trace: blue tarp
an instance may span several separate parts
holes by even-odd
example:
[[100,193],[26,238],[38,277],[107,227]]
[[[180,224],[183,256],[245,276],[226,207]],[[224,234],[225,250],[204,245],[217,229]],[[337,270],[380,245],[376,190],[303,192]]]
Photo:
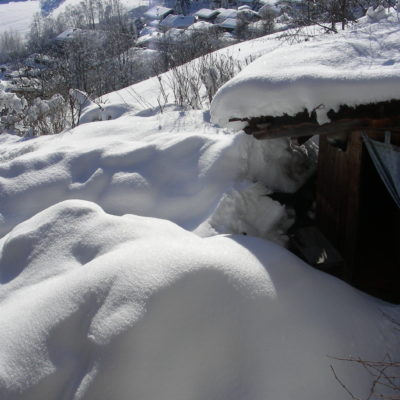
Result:
[[391,144],[390,139],[391,135],[390,132],[385,132],[385,142],[383,143],[369,138],[367,135],[363,134],[363,139],[372,160],[381,178],[395,202],[400,209],[400,147]]

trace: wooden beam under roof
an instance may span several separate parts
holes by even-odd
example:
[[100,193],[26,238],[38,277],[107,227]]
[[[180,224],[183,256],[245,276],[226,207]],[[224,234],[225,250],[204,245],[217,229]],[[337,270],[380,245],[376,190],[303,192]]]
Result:
[[371,131],[383,131],[389,129],[393,132],[400,132],[400,101],[393,101],[369,104],[356,107],[341,106],[338,112],[331,111],[327,112],[331,122],[323,125],[318,124],[315,111],[310,114],[306,110],[293,116],[286,115],[275,117],[270,116],[251,118],[232,118],[229,122],[238,121],[244,121],[248,123],[244,129],[245,133],[253,135],[256,139],[271,139],[287,137],[303,137],[317,135],[340,135],[345,137],[349,133],[356,130]]

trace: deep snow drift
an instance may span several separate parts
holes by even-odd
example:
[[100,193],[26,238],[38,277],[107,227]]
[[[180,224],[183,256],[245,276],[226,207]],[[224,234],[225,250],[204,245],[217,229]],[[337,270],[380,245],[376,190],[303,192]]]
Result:
[[365,370],[350,363],[336,361],[328,356],[347,357],[353,356],[381,360],[387,350],[395,357],[397,339],[391,332],[391,323],[381,312],[390,310],[389,306],[363,294],[334,278],[314,270],[280,247],[259,239],[241,236],[200,238],[167,221],[129,215],[119,217],[107,215],[96,204],[75,200],[58,204],[19,225],[0,241],[0,307],[1,319],[0,396],[1,400],[44,399],[134,399],[163,400],[214,399],[305,400],[316,399],[337,400],[346,396],[330,369],[330,364],[356,395],[365,396],[373,379]]
[[[170,111],[152,116],[132,116],[128,114],[117,119],[84,124],[71,131],[56,136],[25,140],[9,135],[0,135],[0,237],[8,232],[12,227],[47,207],[64,200],[73,198],[94,201],[110,213],[120,215],[128,213],[168,219],[191,231],[198,227],[202,235],[218,232],[229,233],[251,232],[256,235],[284,242],[285,238],[281,236],[288,217],[284,207],[270,199],[264,200],[268,190],[253,192],[260,201],[247,200],[242,196],[235,196],[234,206],[226,195],[232,191],[248,191],[253,181],[261,182],[271,190],[294,191],[301,185],[314,168],[306,153],[313,149],[290,147],[288,141],[284,140],[271,143],[257,142],[243,133],[227,134],[222,130],[214,127],[205,120],[203,112]],[[241,225],[233,226],[225,224],[228,219],[236,220]],[[219,204],[219,217],[209,220]],[[226,211],[221,215],[221,209]]]
[[367,16],[358,21],[353,27],[337,34],[324,35],[309,41],[275,49],[255,61],[222,87],[213,99],[211,106],[212,121],[226,127],[229,119],[248,117],[294,115],[306,109],[310,112],[316,110],[318,120],[321,124],[329,121],[326,114],[331,109],[336,110],[342,103],[351,106],[400,98],[400,32],[398,28],[398,17],[396,13],[387,13],[385,9],[379,9],[374,12],[370,10]]

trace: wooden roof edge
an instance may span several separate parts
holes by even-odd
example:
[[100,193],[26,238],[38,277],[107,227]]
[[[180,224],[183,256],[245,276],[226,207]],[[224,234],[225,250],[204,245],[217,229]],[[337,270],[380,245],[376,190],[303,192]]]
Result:
[[268,124],[263,124],[249,125],[243,129],[247,134],[251,134],[258,139],[271,139],[289,137],[299,137],[319,135],[328,135],[347,134],[357,130],[362,130],[366,132],[373,131],[372,132],[389,130],[395,133],[400,133],[400,116],[393,118],[374,119],[370,118],[337,120],[327,124],[319,125],[318,123],[308,122],[293,124],[272,125]]
[[344,134],[357,130],[372,131],[390,130],[395,133],[400,132],[400,100],[390,100],[392,101],[366,104],[355,107],[350,107],[345,105],[341,106],[337,112],[330,110],[327,115],[331,119],[330,123],[319,125],[317,121],[315,112],[310,113],[306,110],[293,116],[285,115],[275,117],[267,116],[248,118],[233,118],[229,120],[230,122],[237,121],[244,121],[248,123],[244,130],[247,134],[251,134],[258,139],[269,139],[285,137],[301,137],[317,135]]

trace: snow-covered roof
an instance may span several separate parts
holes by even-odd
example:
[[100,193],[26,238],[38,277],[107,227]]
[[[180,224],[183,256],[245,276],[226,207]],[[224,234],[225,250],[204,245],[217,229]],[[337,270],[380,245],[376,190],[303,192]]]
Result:
[[69,28],[67,29],[57,36],[56,35],[55,41],[61,42],[73,39],[74,38],[75,38],[78,33],[82,32],[82,30],[78,28]]
[[219,11],[217,10],[213,10],[205,8],[201,9],[195,13],[193,15],[203,19],[211,19],[215,17],[219,14]]
[[213,24],[209,22],[203,21],[200,21],[196,22],[189,27],[188,26],[188,31],[208,31],[212,30],[216,28],[216,25]]
[[219,23],[218,26],[225,29],[236,29],[237,23],[237,19],[235,18],[226,18],[223,22]]
[[194,16],[174,15],[168,15],[164,20],[160,22],[160,26],[166,28],[186,28],[193,24],[195,22],[195,18]]
[[174,11],[172,10],[174,9],[161,6],[155,6],[150,9],[144,13],[144,17],[149,20],[156,20],[154,19],[160,20],[164,18],[168,15]]
[[227,9],[221,8],[217,10],[220,12],[218,16],[217,17],[217,22],[223,22],[225,19],[230,18],[235,18],[237,14],[237,10],[233,9]]
[[259,20],[261,18],[259,14],[259,13],[256,12],[250,9],[240,9],[242,10],[238,10],[237,17],[248,22],[251,22]]
[[248,117],[294,115],[306,109],[311,112],[315,109],[319,123],[328,122],[327,112],[332,109],[337,110],[339,106],[344,104],[352,106],[396,99],[400,99],[400,33],[397,16],[383,13],[380,18],[377,13],[370,12],[368,16],[360,20],[357,25],[339,34],[322,35],[315,39],[290,46],[281,46],[255,61],[242,71],[234,78],[221,87],[212,101],[211,107],[212,121],[221,125],[226,125],[229,119]]

